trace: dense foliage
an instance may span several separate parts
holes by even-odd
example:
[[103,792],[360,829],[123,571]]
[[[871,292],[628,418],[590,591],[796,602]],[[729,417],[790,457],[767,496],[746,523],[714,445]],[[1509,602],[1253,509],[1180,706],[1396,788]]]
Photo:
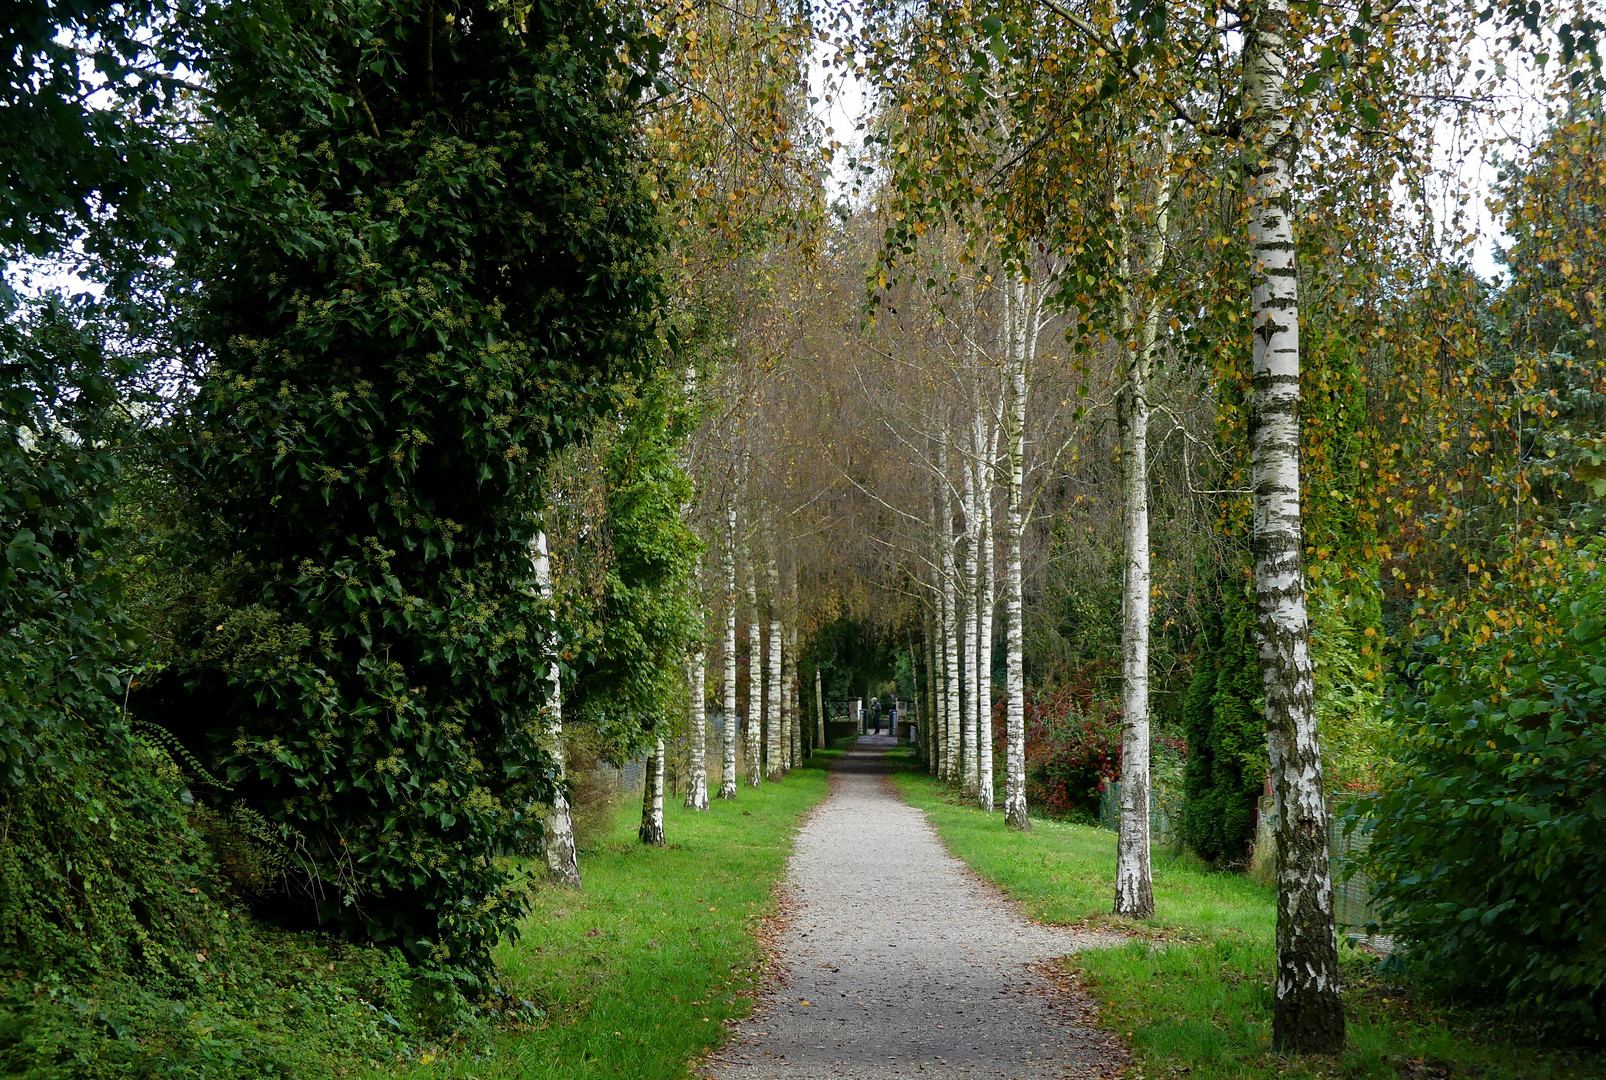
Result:
[[619,430],[598,432],[596,448],[606,489],[603,517],[567,558],[570,563],[599,559],[604,538],[608,549],[602,583],[592,602],[565,612],[568,622],[594,627],[594,631],[569,636],[565,650],[573,670],[570,719],[595,725],[606,755],[618,759],[642,750],[647,735],[662,732],[684,713],[675,703],[685,701],[680,662],[703,629],[693,602],[693,574],[699,553],[697,540],[680,512],[694,494],[678,455],[691,418],[673,378],[666,373],[622,396]]
[[[150,128],[167,93],[172,41],[158,33],[140,43],[125,17],[168,9],[140,3],[117,15],[98,5],[14,4],[0,33],[9,61],[0,107],[0,249],[20,272],[0,285],[0,645],[0,965],[22,977],[132,976],[182,985],[196,973],[195,946],[217,930],[218,913],[202,890],[209,884],[204,849],[178,797],[182,787],[164,755],[138,740],[124,710],[125,673],[143,635],[122,602],[121,533],[109,514],[126,477],[125,445],[136,434],[135,416],[149,401],[139,363],[128,355],[131,337],[112,303],[12,291],[12,285],[70,253],[106,252],[108,208],[129,219],[151,173]],[[86,74],[73,42],[86,34],[102,42],[93,77],[117,77],[94,109],[86,103]]]
[[135,713],[175,735],[218,781],[204,792],[218,806],[242,803],[268,819],[289,854],[275,916],[404,946],[414,958],[484,973],[489,945],[512,930],[523,901],[499,855],[530,849],[540,839],[535,805],[551,798],[551,760],[541,738],[548,614],[535,597],[529,545],[537,530],[539,466],[551,449],[574,439],[608,406],[611,385],[652,361],[656,214],[630,155],[635,78],[622,66],[634,40],[600,8],[581,1],[513,13],[497,5],[358,1],[334,5],[269,2],[220,10],[215,26],[213,123],[186,164],[203,199],[216,191],[220,204],[207,227],[180,249],[178,267],[197,282],[196,329],[216,357],[194,407],[172,433],[177,485],[188,494],[178,532],[196,587],[168,612],[169,665],[136,695]]
[[1558,547],[1553,554],[1568,568],[1561,585],[1541,595],[1524,595],[1526,618],[1491,609],[1489,618],[1425,643],[1428,662],[1413,669],[1392,704],[1401,737],[1397,762],[1386,771],[1380,796],[1363,804],[1362,815],[1373,839],[1363,862],[1376,881],[1381,923],[1408,944],[1406,959],[1424,978],[1455,989],[1497,995],[1577,1031],[1606,1032],[1606,571],[1600,561],[1606,550],[1599,541],[1585,548]]
[[1254,642],[1255,614],[1246,574],[1224,578],[1207,614],[1183,714],[1188,754],[1184,774],[1184,809],[1180,830],[1185,843],[1200,856],[1212,862],[1246,863],[1255,828],[1255,807],[1266,780],[1267,754],[1261,706],[1262,689]]
[[[1120,775],[1121,729],[1118,707],[1097,697],[1093,690],[1093,672],[1083,671],[1081,680],[1028,693],[1026,700],[1027,764],[1028,797],[1033,806],[1052,816],[1096,817],[1103,783]],[[1005,735],[1002,702],[995,709],[994,734],[998,744],[994,751],[1001,755]]]

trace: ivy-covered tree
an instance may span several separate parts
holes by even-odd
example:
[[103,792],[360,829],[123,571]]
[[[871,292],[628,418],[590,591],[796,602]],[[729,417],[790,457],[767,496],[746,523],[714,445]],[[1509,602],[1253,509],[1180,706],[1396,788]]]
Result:
[[492,942],[509,932],[524,908],[512,874],[497,858],[539,843],[538,806],[553,797],[552,755],[540,736],[550,615],[534,591],[531,558],[543,461],[609,409],[617,383],[646,373],[655,359],[658,221],[631,130],[650,52],[609,6],[580,0],[534,5],[467,0],[262,0],[218,9],[212,27],[214,94],[190,166],[200,198],[216,195],[218,211],[179,251],[178,267],[196,283],[196,328],[214,359],[193,411],[174,430],[173,457],[188,498],[189,558],[209,571],[172,623],[175,661],[141,696],[140,712],[180,736],[228,785],[213,797],[254,807],[273,822],[293,858],[275,916],[404,946],[415,959],[483,972]]
[[617,430],[598,437],[607,491],[604,529],[611,558],[606,564],[605,581],[582,622],[596,629],[573,652],[574,684],[571,716],[597,726],[607,753],[620,758],[650,749],[683,712],[685,688],[684,662],[702,630],[692,593],[699,543],[682,513],[694,493],[678,452],[694,419],[675,379],[666,374],[639,386],[623,398]]

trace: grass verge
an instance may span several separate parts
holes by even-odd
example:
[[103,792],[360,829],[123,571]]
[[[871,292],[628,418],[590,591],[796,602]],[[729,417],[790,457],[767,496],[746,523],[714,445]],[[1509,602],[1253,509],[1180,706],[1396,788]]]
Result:
[[[1606,1080],[1606,1058],[1595,1052],[1550,1047],[1491,1012],[1450,1008],[1431,1002],[1379,976],[1375,957],[1341,946],[1350,1046],[1338,1057],[1287,1058],[1269,1051],[1274,959],[1274,891],[1241,875],[1211,871],[1189,856],[1169,857],[1156,851],[1153,880],[1158,918],[1132,927],[1139,934],[1124,947],[1079,954],[1067,961],[1102,1007],[1103,1022],[1124,1036],[1134,1053],[1133,1077],[1148,1080],[1258,1080],[1280,1077],[1382,1080],[1478,1077],[1482,1080]],[[986,814],[956,801],[903,750],[896,780],[906,799],[927,814],[951,852],[1022,905],[1031,916],[1047,923],[1112,924],[1115,835],[1104,829],[1035,819],[1032,832],[1008,831],[1000,813]]]
[[821,752],[781,783],[741,789],[735,802],[714,801],[706,814],[665,805],[666,848],[645,848],[635,838],[640,806],[621,806],[612,834],[581,858],[584,891],[544,888],[520,942],[500,950],[496,960],[515,991],[540,1007],[541,1020],[504,1030],[476,1053],[433,1055],[371,1075],[419,1080],[582,1080],[624,1077],[636,1080],[685,1077],[688,1063],[703,1057],[723,1040],[726,1021],[747,1016],[762,954],[755,936],[758,921],[774,911],[773,888],[783,875],[795,827],[827,791],[826,766],[834,754]]

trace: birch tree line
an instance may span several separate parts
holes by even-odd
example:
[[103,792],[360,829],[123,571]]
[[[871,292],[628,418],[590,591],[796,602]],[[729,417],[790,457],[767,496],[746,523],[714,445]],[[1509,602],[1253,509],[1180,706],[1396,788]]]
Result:
[[[1300,418],[1302,382],[1343,397],[1350,390],[1328,380],[1345,341],[1386,298],[1380,280],[1418,281],[1462,242],[1436,202],[1448,185],[1433,157],[1446,129],[1464,134],[1488,108],[1464,62],[1479,22],[1471,6],[1355,11],[1267,2],[1234,12],[1208,5],[1028,5],[865,5],[832,38],[842,70],[875,82],[861,202],[844,207],[820,247],[834,256],[835,295],[803,319],[825,324],[795,361],[810,364],[812,455],[789,465],[815,479],[797,519],[844,534],[832,553],[897,601],[864,607],[867,617],[911,620],[924,631],[921,752],[932,771],[982,808],[993,810],[995,613],[1003,607],[1000,711],[1005,820],[1026,829],[1024,712],[1033,513],[1105,503],[1120,525],[1121,802],[1113,908],[1124,916],[1154,916],[1150,861],[1151,644],[1157,598],[1166,632],[1176,634],[1177,607],[1204,602],[1193,567],[1154,576],[1151,502],[1158,473],[1181,516],[1166,528],[1221,528],[1229,539],[1223,567],[1242,557],[1254,590],[1279,889],[1276,1043],[1285,1050],[1327,1050],[1343,1042],[1327,833],[1329,792],[1317,730],[1339,722],[1315,693],[1343,635],[1311,642],[1310,624],[1366,600],[1365,567],[1379,549],[1312,544],[1334,518],[1337,489],[1305,490],[1336,448]],[[1072,495],[1092,454],[1107,454],[1119,476]],[[1065,352],[1045,371],[1039,355],[1047,341]]]

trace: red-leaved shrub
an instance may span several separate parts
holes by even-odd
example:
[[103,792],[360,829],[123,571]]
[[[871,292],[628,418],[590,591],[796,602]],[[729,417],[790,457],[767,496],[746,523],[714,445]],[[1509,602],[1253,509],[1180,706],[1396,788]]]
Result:
[[[1118,703],[1099,699],[1093,691],[1092,669],[1084,669],[1073,683],[1027,691],[1025,703],[1027,799],[1034,812],[1060,817],[1097,815],[1101,784],[1120,775],[1121,711]],[[997,704],[994,729],[999,757],[1003,757],[1005,736],[1004,703]]]

